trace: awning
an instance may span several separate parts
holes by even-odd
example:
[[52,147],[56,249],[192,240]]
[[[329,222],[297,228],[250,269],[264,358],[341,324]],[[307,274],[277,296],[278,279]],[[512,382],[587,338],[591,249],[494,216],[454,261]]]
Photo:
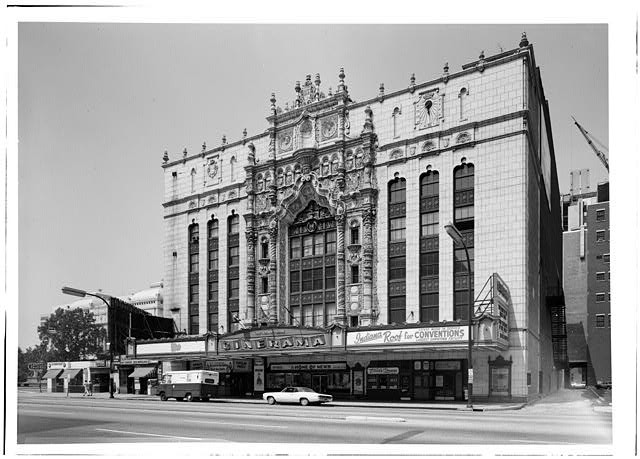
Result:
[[147,377],[156,371],[156,367],[138,367],[134,369],[134,371],[127,377],[132,378],[142,378]]
[[55,379],[62,371],[62,369],[49,369],[42,377],[42,379]]
[[63,373],[59,377],[63,379],[66,378],[72,379],[76,377],[81,371],[82,373],[82,369],[65,369]]

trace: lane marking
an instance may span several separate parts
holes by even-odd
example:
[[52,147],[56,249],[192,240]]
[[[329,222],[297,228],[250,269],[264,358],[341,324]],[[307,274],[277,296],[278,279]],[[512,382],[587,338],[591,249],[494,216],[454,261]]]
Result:
[[232,425],[242,426],[257,427],[277,428],[280,429],[288,429],[288,427],[286,426],[269,425],[255,424],[240,423],[226,422],[210,421],[190,420],[188,419],[183,421],[188,422],[206,424]]
[[527,440],[513,439],[508,440],[513,442],[530,443],[539,443],[551,445],[561,444],[568,445],[576,445],[579,443],[569,442],[563,442],[559,441],[553,442],[546,440]]
[[97,428],[94,430],[101,431],[119,433],[147,436],[160,437],[177,439],[190,440],[203,440],[202,438],[190,437],[185,437],[170,435],[155,434],[149,433],[138,432],[126,431],[110,429]]
[[406,419],[397,417],[398,418],[390,417],[383,417],[361,416],[346,416],[345,419],[347,421],[360,421],[383,422],[406,422]]

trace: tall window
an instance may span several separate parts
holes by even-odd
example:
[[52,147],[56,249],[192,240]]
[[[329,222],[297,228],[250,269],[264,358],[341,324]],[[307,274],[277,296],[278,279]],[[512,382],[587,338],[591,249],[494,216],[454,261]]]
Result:
[[240,293],[239,286],[239,257],[240,252],[239,241],[239,214],[232,213],[228,220],[228,235],[227,239],[228,245],[228,256],[227,277],[228,281],[227,290],[228,320],[228,329],[233,332],[239,328],[239,297]]
[[350,232],[350,244],[359,244],[360,242],[360,227],[359,222],[355,221],[351,223]]
[[191,191],[192,193],[195,192],[195,178],[196,172],[195,168],[191,170],[190,178],[191,180]]
[[219,303],[218,294],[219,289],[218,287],[219,235],[218,231],[219,227],[218,220],[213,218],[207,222],[208,246],[208,263],[207,280],[208,284],[207,295],[207,331],[218,332],[219,319],[218,318],[218,307]]
[[469,253],[471,272],[468,273],[465,251],[463,247],[454,246],[454,319],[468,320],[468,283],[469,277],[471,282],[471,297],[473,302],[474,288],[473,280],[474,244],[474,166],[470,164],[465,164],[454,169],[454,223],[462,235]]
[[399,137],[398,122],[398,118],[400,114],[400,108],[396,107],[393,112],[392,116],[393,122],[393,136],[394,138]]
[[439,321],[439,200],[439,173],[435,171],[430,171],[420,177],[420,220],[421,224],[420,231],[420,322]]
[[389,183],[389,239],[388,248],[389,308],[389,323],[401,323],[406,321],[406,180],[402,178],[397,178]]
[[188,286],[188,334],[199,334],[199,225],[194,223],[188,227],[188,235],[189,241],[188,245],[189,261]]
[[459,99],[459,104],[460,120],[462,120],[466,119],[465,106],[466,98],[468,93],[467,89],[463,87],[460,91],[458,95]]
[[236,161],[237,163],[235,156],[231,158],[230,163],[230,178],[232,182],[235,180],[235,175]]
[[290,324],[299,325],[321,327],[328,325],[333,319],[336,313],[335,299],[336,295],[336,227],[335,220],[326,208],[321,207],[312,200],[304,211],[300,213],[289,228],[289,298]]

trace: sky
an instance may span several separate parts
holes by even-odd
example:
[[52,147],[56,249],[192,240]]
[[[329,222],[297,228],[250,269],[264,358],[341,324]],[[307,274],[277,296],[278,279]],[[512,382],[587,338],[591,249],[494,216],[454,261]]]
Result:
[[361,25],[153,24],[26,22],[18,23],[18,160],[19,296],[18,343],[22,348],[36,344],[40,314],[49,314],[55,306],[75,300],[59,291],[64,285],[122,296],[145,288],[163,278],[163,183],[162,156],[165,149],[173,160],[185,149],[199,151],[204,140],[209,148],[220,145],[223,134],[231,142],[240,138],[245,127],[251,137],[268,128],[269,98],[274,91],[279,105],[294,99],[295,81],[320,72],[323,90],[337,86],[340,66],[344,68],[350,93],[357,102],[375,96],[382,82],[387,93],[406,87],[413,72],[418,83],[439,77],[446,61],[452,73],[484,51],[486,56],[517,47],[523,30],[532,44],[549,104],[561,193],[568,192],[569,170],[590,168],[592,185],[607,179],[606,171],[573,124],[572,115],[603,144],[609,145],[608,25]]

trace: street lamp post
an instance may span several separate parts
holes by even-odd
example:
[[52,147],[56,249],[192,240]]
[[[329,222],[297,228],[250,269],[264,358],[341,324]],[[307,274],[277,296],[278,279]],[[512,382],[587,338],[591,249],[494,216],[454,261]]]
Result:
[[445,230],[455,243],[462,246],[464,248],[467,262],[468,292],[468,385],[468,392],[467,407],[471,409],[473,408],[472,400],[473,388],[473,368],[472,353],[473,343],[472,330],[473,308],[473,302],[471,290],[471,269],[468,249],[460,232],[450,221],[445,227]]
[[[62,293],[65,294],[80,297],[92,296],[100,299],[107,305],[107,319],[109,330],[110,332],[115,324],[112,324],[113,321],[110,315],[111,306],[104,298],[98,295],[87,292],[86,291],[64,286],[66,287],[62,287]],[[114,349],[113,345],[114,333],[108,333],[109,343],[110,362],[109,385],[109,398],[114,398],[113,381],[113,371]]]

